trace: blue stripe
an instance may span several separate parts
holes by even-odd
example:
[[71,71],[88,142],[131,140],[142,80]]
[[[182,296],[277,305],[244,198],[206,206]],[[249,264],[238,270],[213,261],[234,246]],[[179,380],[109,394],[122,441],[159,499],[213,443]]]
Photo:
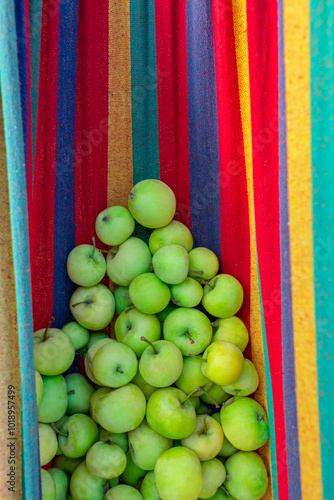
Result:
[[287,170],[286,125],[285,81],[284,42],[283,32],[284,28],[283,13],[283,0],[278,0],[279,54],[279,159],[280,163],[279,178],[280,218],[281,262],[282,332],[283,360],[283,376],[285,421],[289,494],[291,500],[301,500],[299,444],[296,393],[295,360],[293,332],[291,281],[290,243],[289,232],[289,216]]
[[27,57],[26,23],[25,15],[24,0],[14,0],[15,10],[16,31],[17,41],[17,51],[19,74],[21,105],[22,121],[24,142],[25,164],[27,169],[28,134],[28,96]]
[[[31,72],[31,117],[32,151],[32,167],[34,173],[34,166],[36,142],[37,121],[38,99],[39,75],[40,52],[41,30],[42,6],[42,0],[29,0],[29,23],[31,64],[30,68]],[[35,177],[32,174],[32,179]]]
[[54,234],[54,276],[53,295],[54,299],[53,312],[56,319],[55,326],[61,327],[71,319],[68,303],[71,294],[74,290],[75,286],[68,277],[66,270],[66,263],[67,255],[75,245],[75,182],[74,169],[75,117],[76,89],[77,26],[78,20],[78,0],[71,0],[59,3],[59,35],[58,58],[57,107],[57,128],[56,161],[55,215]]
[[19,81],[14,5],[11,0],[3,0],[0,11],[0,33],[7,36],[0,36],[0,74],[6,145],[9,195],[10,205],[13,254],[19,346],[22,408],[22,462],[23,500],[41,499],[37,415],[35,384],[34,355],[30,272],[27,203],[25,159]]
[[[220,193],[218,123],[213,29],[212,10],[212,0],[186,0],[187,51],[188,95],[189,145],[190,202],[191,223],[195,246],[206,246],[216,253],[220,259],[220,232]],[[210,224],[206,223],[210,219]]]

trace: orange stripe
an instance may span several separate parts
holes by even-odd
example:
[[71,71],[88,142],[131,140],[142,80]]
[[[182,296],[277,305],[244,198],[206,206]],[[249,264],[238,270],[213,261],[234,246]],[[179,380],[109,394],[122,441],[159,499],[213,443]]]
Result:
[[[254,198],[253,175],[252,142],[251,110],[250,103],[249,60],[248,55],[247,26],[246,0],[233,0],[233,17],[237,63],[238,79],[244,146],[249,207],[250,245],[251,275],[251,282],[250,291],[251,295],[250,306],[250,318],[251,340],[252,359],[259,373],[260,383],[255,395],[256,400],[268,411],[267,404],[266,382],[261,317],[261,313],[257,267],[255,224]],[[266,464],[267,470],[271,471],[271,464],[270,445],[268,441],[266,444],[259,452]],[[273,498],[272,486],[269,482],[269,487],[263,499],[268,500]]]
[[[2,457],[0,461],[0,499],[10,498],[14,500],[22,499],[22,485],[21,466],[22,460],[21,449],[22,445],[21,424],[21,389],[19,358],[19,348],[16,309],[15,284],[13,263],[10,218],[9,199],[7,175],[6,156],[1,100],[0,95],[0,208],[1,212],[0,223],[0,246],[3,250],[0,261],[0,359],[1,373],[0,396],[0,448],[2,452]],[[8,445],[10,436],[8,432],[8,385],[15,386],[15,417],[16,422],[15,443],[15,493],[8,492],[8,475],[12,464],[8,463],[9,453]]]

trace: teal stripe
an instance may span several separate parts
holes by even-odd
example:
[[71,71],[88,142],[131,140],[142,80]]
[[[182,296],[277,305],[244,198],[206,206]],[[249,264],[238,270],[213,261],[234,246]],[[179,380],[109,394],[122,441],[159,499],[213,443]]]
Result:
[[[131,66],[131,89],[132,123],[133,171],[133,180],[134,184],[145,178],[160,178],[159,157],[158,124],[157,81],[156,54],[155,27],[155,0],[130,0]],[[148,232],[137,226],[136,233],[143,238],[147,240]]]
[[323,499],[333,499],[334,485],[334,427],[333,423],[334,407],[333,387],[334,375],[334,216],[334,75],[334,0],[317,1],[311,0],[311,97],[312,155],[313,211],[314,273],[317,354],[319,408],[323,491]]
[[257,273],[259,288],[259,292],[261,316],[262,335],[265,366],[266,388],[268,411],[268,416],[270,431],[270,440],[271,462],[271,480],[273,491],[273,500],[279,500],[278,492],[277,469],[276,442],[275,427],[274,404],[273,399],[271,375],[269,358],[267,340],[265,323],[264,318],[263,304],[261,286],[258,258],[258,255],[256,251],[257,267]]
[[38,99],[39,75],[40,52],[41,34],[42,3],[42,0],[30,0],[29,5],[29,29],[30,37],[31,79],[31,109],[32,155],[32,182],[34,179],[34,171],[35,157],[36,139],[37,121]]
[[41,497],[39,484],[40,474],[35,379],[34,358],[30,274],[27,204],[26,176],[19,79],[16,30],[14,4],[13,0],[3,0],[0,11],[0,75],[7,159],[8,182],[10,205],[12,241],[18,332],[20,371],[21,376],[22,420],[22,452],[23,500],[37,500]]

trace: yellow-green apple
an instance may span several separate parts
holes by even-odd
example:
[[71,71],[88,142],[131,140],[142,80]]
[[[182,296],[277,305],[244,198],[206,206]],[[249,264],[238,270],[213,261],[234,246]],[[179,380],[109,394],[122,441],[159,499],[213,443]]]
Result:
[[39,422],[48,423],[55,422],[64,416],[66,412],[68,400],[65,378],[61,375],[49,376],[43,376],[43,394],[42,399],[37,408],[38,420]]
[[229,441],[238,449],[244,451],[252,451],[257,449],[264,445],[269,436],[269,426],[266,413],[262,406],[256,401],[248,397],[243,397],[235,396],[228,400],[222,408],[220,414],[222,427]]
[[148,340],[152,342],[160,339],[161,333],[161,325],[159,320],[155,314],[147,314],[138,310],[134,307],[130,307],[120,314],[115,323],[115,335],[117,340],[131,348],[139,358],[147,346],[140,338],[144,335]]
[[85,460],[77,466],[72,475],[70,481],[70,492],[72,496],[73,500],[103,500],[105,491],[106,479],[98,477],[90,473]]
[[[202,361],[192,357],[186,356],[183,359],[183,366],[182,371],[178,379],[176,380],[175,385],[181,390],[187,394],[191,393],[195,396],[199,396],[203,394],[203,387],[206,391],[211,387],[212,383],[208,378],[204,376],[201,369]],[[202,388],[196,391],[196,390],[199,386]]]
[[113,391],[100,397],[96,402],[95,409],[95,413],[98,423],[108,431],[118,433],[127,432],[136,428],[141,423],[145,416],[146,406],[146,400],[144,394],[135,384],[130,383]]
[[203,477],[201,465],[197,455],[191,450],[181,446],[172,448],[162,453],[156,463],[154,471],[157,486],[161,500],[196,500],[199,496],[203,487]]
[[192,249],[193,245],[193,238],[190,231],[185,225],[178,221],[172,220],[170,223],[163,227],[153,230],[150,236],[149,241],[149,247],[152,254],[153,255],[162,247],[166,245],[173,244],[177,244],[183,246],[188,252]]
[[62,327],[62,331],[69,337],[73,345],[75,350],[81,349],[87,345],[90,339],[90,336],[88,330],[75,321],[71,322]]
[[224,466],[221,461],[216,458],[211,458],[213,459],[207,461],[201,462],[203,477],[203,488],[199,496],[201,498],[209,498],[216,493],[217,489],[222,485],[225,480],[226,476],[226,471]]
[[56,498],[56,486],[53,478],[50,473],[46,470],[45,469],[41,469],[41,482],[42,496],[43,500],[55,500]]
[[43,381],[42,377],[38,371],[36,369],[35,372],[35,378],[36,394],[36,398],[37,404],[38,406],[42,398],[43,392]]
[[203,374],[215,383],[222,386],[229,385],[235,382],[240,376],[243,370],[244,364],[244,358],[242,353],[236,345],[225,341],[217,341],[210,344],[204,352],[202,368]]
[[213,341],[222,340],[228,341],[235,344],[243,352],[248,344],[249,340],[249,336],[248,331],[246,326],[242,320],[236,316],[232,316],[228,318],[218,318],[213,324],[214,330]]
[[160,280],[154,273],[145,273],[134,278],[129,287],[129,292],[130,298],[136,308],[142,312],[148,314],[155,314],[162,311],[167,306],[170,301],[171,295],[168,285]]
[[39,434],[39,446],[40,462],[41,466],[45,465],[51,461],[55,457],[57,450],[58,445],[57,438],[56,434],[49,424],[40,423],[38,424]]
[[212,327],[209,318],[202,312],[196,309],[179,307],[167,316],[163,325],[163,330],[164,338],[176,344],[179,348],[184,356],[191,354],[196,355],[202,352],[210,344],[212,337]]
[[58,375],[64,372],[72,365],[75,355],[75,350],[72,343],[66,334],[59,329],[47,327],[34,332],[34,358],[35,368],[40,374],[49,376]]
[[262,459],[257,453],[251,451],[247,452],[243,451],[239,451],[225,461],[226,474],[226,479],[224,484],[230,494],[238,499],[255,500],[260,500],[264,495],[268,486],[268,474]]
[[132,448],[132,456],[133,460],[137,466],[144,470],[153,470],[157,460],[162,453],[173,446],[173,440],[165,437],[153,430],[148,424],[145,418],[142,423],[135,429],[128,433],[129,444]]
[[202,303],[204,307],[210,314],[219,318],[227,318],[236,314],[242,305],[243,299],[243,290],[242,286],[238,280],[232,276],[227,274],[219,274],[207,282],[204,287],[204,292],[202,300]]
[[97,441],[91,446],[87,452],[86,457],[86,465],[90,473],[98,477],[109,479],[115,478],[122,474],[126,466],[127,460],[126,456],[122,448],[108,439],[109,440]]
[[102,346],[95,354],[93,359],[92,368],[93,375],[100,385],[113,388],[117,388],[125,385],[131,381],[137,372],[138,363],[136,355],[132,349],[126,345],[118,342],[109,342]]
[[111,392],[112,390],[111,388],[107,387],[101,387],[98,389],[91,395],[90,400],[90,415],[92,419],[96,422],[97,422],[97,418],[95,410],[96,406],[96,403],[99,398]]
[[69,485],[69,479],[67,475],[63,470],[56,468],[52,468],[48,469],[49,474],[51,475],[55,483],[56,489],[56,495],[55,500],[66,500],[66,496],[68,491]]
[[67,258],[67,264],[66,262],[68,276],[75,284],[86,287],[94,286],[102,280],[106,273],[106,262],[102,253],[95,248],[95,240],[94,245],[82,244],[72,249]]
[[59,428],[58,443],[59,447],[62,453],[69,457],[76,458],[84,456],[88,450],[98,439],[98,427],[91,417],[85,414],[81,414],[77,413],[68,417],[64,424]]
[[170,223],[174,216],[176,207],[176,200],[173,192],[168,185],[157,179],[146,179],[137,183],[132,189],[129,194],[128,201],[128,207],[135,220],[145,227],[152,228],[159,228],[165,226]]
[[143,498],[139,491],[135,488],[131,486],[125,484],[121,484],[116,486],[115,486],[108,490],[104,498],[104,500],[143,500]]
[[78,287],[71,296],[70,303],[70,309],[74,317],[79,324],[86,328],[94,331],[103,329],[110,323],[114,315],[115,309],[115,303],[113,294],[104,284],[98,284],[91,287]]
[[141,356],[139,363],[139,370],[144,380],[154,387],[167,387],[173,384],[179,377],[182,371],[183,359],[180,349],[174,344],[166,340],[158,340],[152,343],[145,338],[147,337],[142,337],[142,341],[150,344],[144,351]]
[[142,495],[144,500],[159,500],[160,498],[158,490],[156,484],[154,473],[154,471],[149,471],[145,476],[140,487],[140,492]]
[[245,358],[244,363],[244,368],[242,373],[240,377],[232,384],[227,386],[222,386],[226,393],[239,396],[247,396],[254,392],[257,388],[259,384],[259,378],[258,373],[253,363],[249,360]]
[[182,283],[171,285],[171,296],[172,300],[177,306],[186,307],[194,307],[198,305],[201,301],[203,296],[203,288],[200,283],[191,277],[187,277]]
[[209,249],[205,247],[197,247],[192,249],[189,253],[189,276],[193,278],[208,280],[214,277],[217,273],[219,269],[219,262],[218,258],[214,252]]
[[118,246],[111,249],[107,256],[107,274],[112,281],[118,285],[125,286],[129,286],[132,280],[139,275],[150,271],[152,260],[152,256],[146,243],[138,237],[130,237],[125,242]]
[[221,425],[212,417],[205,414],[203,415],[198,415],[196,419],[196,426],[192,434],[181,440],[182,446],[189,448],[194,451],[201,461],[211,460],[213,458],[218,454],[222,447],[224,434]]
[[189,254],[183,246],[174,244],[170,244],[159,249],[154,255],[152,259],[152,263],[155,274],[164,282],[172,285],[182,283],[186,278],[188,274],[189,264]]
[[83,413],[88,414],[90,409],[90,396],[94,393],[95,389],[82,374],[78,373],[70,373],[65,376],[65,378],[67,389],[67,400],[68,398],[66,414],[71,415],[75,413]]
[[[237,451],[240,451],[235,447],[233,446],[227,438],[225,434],[221,450],[220,451],[217,456],[222,457],[228,457],[230,456]],[[212,415],[213,418],[220,424],[221,424],[220,412],[217,412]]]
[[104,345],[108,343],[116,343],[116,340],[111,338],[106,335],[100,339],[93,343],[89,348],[86,354],[84,361],[86,374],[93,382],[94,383],[98,385],[101,385],[96,379],[93,373],[93,360],[95,355],[100,348]]
[[151,428],[160,434],[171,439],[181,439],[190,435],[194,430],[196,426],[196,415],[195,410],[186,394],[182,391],[173,387],[169,387],[160,389],[153,393],[149,399],[147,405],[146,418]]
[[134,230],[135,224],[134,220],[128,209],[122,206],[111,206],[99,213],[95,222],[95,230],[98,237],[101,241],[107,245],[114,246],[119,245],[125,241],[129,237],[130,237]]

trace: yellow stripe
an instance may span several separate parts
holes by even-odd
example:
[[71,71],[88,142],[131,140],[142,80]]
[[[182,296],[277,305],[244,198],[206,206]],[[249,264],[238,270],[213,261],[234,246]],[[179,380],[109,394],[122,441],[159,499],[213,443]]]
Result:
[[[252,148],[252,133],[251,118],[250,89],[248,59],[247,25],[246,0],[233,0],[233,16],[237,66],[242,126],[243,134],[248,196],[249,208],[250,240],[251,276],[250,319],[252,359],[259,373],[260,379],[259,387],[255,394],[256,399],[267,411],[267,402],[265,368],[265,362],[263,345],[259,291],[256,250],[255,223]],[[259,451],[269,472],[271,469],[270,447],[269,442]],[[267,500],[272,499],[272,488],[270,483],[268,490],[263,498]]]
[[317,379],[313,265],[311,160],[310,103],[310,24],[309,0],[291,0],[285,2],[284,24],[285,46],[286,88],[288,172],[289,209],[291,260],[292,294],[296,381],[302,497],[322,499],[322,492],[318,403]]
[[[1,100],[0,95],[0,225],[0,246],[3,250],[0,261],[0,360],[1,372],[0,395],[0,447],[3,455],[0,461],[0,499],[10,498],[17,500],[22,499],[22,488],[21,465],[22,461],[21,450],[22,443],[21,426],[21,404],[20,389],[21,385],[18,352],[19,352],[15,293],[13,260],[11,251],[12,246],[10,220],[9,199],[7,175],[6,156]],[[11,464],[8,463],[9,452],[7,447],[9,435],[8,430],[8,385],[15,385],[15,401],[16,433],[15,450],[16,454],[15,461],[15,493],[9,493],[7,488],[10,486],[7,482]]]
[[130,44],[130,11],[129,0],[109,0],[109,95],[108,118],[108,206],[115,205],[127,206],[127,198],[133,184],[132,165],[132,132],[131,109],[131,67]]

